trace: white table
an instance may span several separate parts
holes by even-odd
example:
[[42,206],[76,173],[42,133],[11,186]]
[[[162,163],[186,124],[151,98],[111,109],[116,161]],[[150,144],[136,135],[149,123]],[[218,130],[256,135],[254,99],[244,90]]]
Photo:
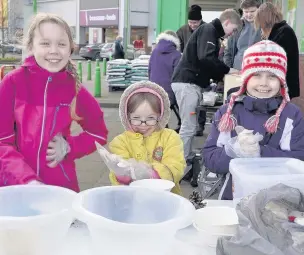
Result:
[[[182,230],[177,233],[176,238],[176,243],[173,245],[172,250],[168,255],[215,255],[216,253],[215,248],[208,247],[208,245],[204,245],[196,230],[193,226],[189,226],[189,227]],[[72,227],[69,232],[67,239],[65,243],[65,246],[59,255],[92,255],[90,248],[90,243],[91,241],[90,234],[85,224],[76,224],[76,226]],[[207,200],[207,206],[226,206],[233,207],[232,201]]]

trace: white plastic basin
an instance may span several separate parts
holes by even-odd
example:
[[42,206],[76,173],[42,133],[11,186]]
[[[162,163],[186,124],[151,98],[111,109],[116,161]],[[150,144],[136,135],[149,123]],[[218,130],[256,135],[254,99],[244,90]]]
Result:
[[214,207],[207,207],[197,210],[194,215],[193,226],[198,230],[203,241],[212,247],[215,247],[217,242],[218,237],[223,236],[234,236],[236,233],[237,227],[239,223],[237,214],[235,209],[230,207],[223,207],[218,206]]
[[70,190],[53,186],[42,185],[40,186],[22,185],[18,186],[0,187],[0,255],[53,255],[58,248],[59,250],[73,220],[72,207],[72,203],[76,193]]
[[258,192],[263,189],[266,189],[281,183],[298,189],[302,192],[304,192],[304,161],[296,159],[290,158],[237,158],[230,161],[229,169],[232,175],[232,179],[234,186],[233,198],[236,205],[242,198],[243,198]]
[[155,190],[171,191],[175,184],[174,182],[168,180],[158,179],[145,179],[141,180],[135,181],[130,184],[130,186],[143,187],[149,188]]
[[94,255],[99,255],[101,251],[105,254],[110,255],[116,255],[120,254],[131,255],[165,255],[171,248],[174,240],[174,236],[178,230],[191,225],[195,210],[193,205],[187,199],[169,192],[158,191],[146,188],[125,186],[113,186],[109,187],[101,187],[85,191],[78,194],[73,206],[76,214],[77,218],[87,224],[92,238]]

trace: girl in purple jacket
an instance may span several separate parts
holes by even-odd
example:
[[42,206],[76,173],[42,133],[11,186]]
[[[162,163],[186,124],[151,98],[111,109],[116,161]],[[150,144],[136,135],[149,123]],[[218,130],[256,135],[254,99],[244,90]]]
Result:
[[231,96],[230,102],[219,109],[215,115],[211,131],[203,149],[203,155],[206,167],[212,172],[226,175],[226,179],[221,191],[219,199],[232,200],[232,180],[229,171],[229,163],[232,158],[239,157],[289,157],[304,160],[304,122],[302,114],[298,107],[290,102],[286,81],[287,63],[287,58],[284,49],[275,43],[267,40],[255,44],[245,51],[242,66],[242,76],[243,84],[239,90]]
[[[0,111],[1,122],[0,129],[0,186],[24,184],[45,184],[65,187],[75,191],[79,191],[78,183],[75,168],[75,160],[96,151],[95,140],[104,145],[107,140],[107,130],[99,104],[81,84],[78,78],[76,69],[71,62],[70,57],[74,49],[72,35],[68,24],[60,17],[50,14],[37,14],[29,28],[26,46],[30,56],[24,62],[22,66],[6,75],[0,85],[0,100],[1,104]],[[73,136],[70,131],[72,120],[81,125],[83,130],[80,134]]]

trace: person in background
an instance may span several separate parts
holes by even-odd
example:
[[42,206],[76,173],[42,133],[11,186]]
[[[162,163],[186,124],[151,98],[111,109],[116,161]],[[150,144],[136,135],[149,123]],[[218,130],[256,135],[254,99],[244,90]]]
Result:
[[268,40],[264,40],[257,43],[246,50],[244,54],[242,74],[242,79],[243,83],[238,92],[233,93],[228,104],[224,105],[216,112],[209,136],[205,144],[202,152],[205,166],[213,173],[226,175],[226,179],[220,193],[219,199],[228,200],[232,200],[232,177],[229,171],[229,164],[232,158],[282,157],[289,157],[304,160],[304,121],[303,116],[299,108],[295,105],[289,102],[288,89],[286,85],[287,60],[285,51],[280,45]]
[[282,47],[285,51],[287,55],[287,73],[286,80],[289,91],[289,96],[291,99],[300,96],[299,66],[299,52],[298,41],[295,33],[293,29],[289,26],[285,20],[283,20],[283,16],[280,10],[270,2],[266,2],[261,5],[258,10],[256,16],[255,20],[255,24],[256,28],[261,28],[263,37],[276,43]]
[[228,37],[242,25],[239,14],[234,9],[227,9],[221,14],[219,19],[215,19],[210,23],[206,23],[197,28],[187,44],[181,59],[174,71],[172,79],[172,89],[176,97],[179,108],[182,126],[181,124],[180,134],[184,144],[184,155],[187,160],[190,158],[192,150],[192,142],[196,133],[197,123],[197,118],[195,114],[196,110],[202,99],[202,88],[210,87],[209,86],[210,79],[221,80],[228,72],[236,72],[219,60],[219,52],[220,48],[219,41],[220,37]]
[[[188,15],[188,20],[187,24],[183,25],[177,32],[178,37],[180,41],[180,50],[183,54],[183,52],[191,36],[196,29],[201,25],[205,23],[202,19],[202,10],[200,6],[196,5],[192,5],[189,10]],[[198,115],[198,125],[196,133],[196,136],[203,136],[204,127],[205,121],[205,114],[206,113],[202,112],[203,113]]]
[[240,31],[236,32],[234,35],[230,36],[227,43],[229,45],[225,48],[223,61],[226,65],[237,70],[241,70],[242,63],[244,51],[249,47],[257,42],[261,40],[261,33],[260,29],[255,30],[254,23],[254,19],[258,9],[260,5],[260,0],[242,0],[240,6],[242,10],[243,14],[243,25]]
[[113,58],[116,59],[124,59],[125,55],[125,54],[122,43],[123,38],[121,36],[117,36],[117,37],[114,43],[114,49]]
[[157,45],[151,55],[149,63],[149,80],[163,87],[168,94],[170,101],[170,107],[175,113],[178,120],[178,127],[176,131],[179,132],[180,127],[181,123],[180,118],[178,111],[178,105],[177,105],[174,93],[171,87],[171,81],[173,72],[179,61],[181,57],[180,48],[180,42],[175,32],[168,30],[158,35],[156,41]]
[[119,107],[120,117],[123,125],[126,131],[114,138],[109,144],[110,153],[104,150],[98,150],[108,167],[111,171],[109,176],[110,180],[113,185],[129,185],[132,181],[144,179],[166,179],[174,182],[175,186],[171,191],[177,194],[181,194],[179,182],[182,177],[186,164],[183,153],[183,143],[178,134],[173,130],[165,128],[170,118],[170,102],[167,94],[162,87],[149,81],[141,81],[133,84],[126,89],[121,97]]
[[205,23],[202,19],[202,13],[201,15],[202,10],[200,6],[196,5],[192,5],[188,13],[188,23],[179,28],[177,32],[177,35],[180,41],[180,51],[183,52],[189,39],[194,31],[201,25]]
[[[108,132],[104,120],[104,116],[98,102],[81,84],[78,78],[77,71],[70,58],[74,48],[72,34],[68,25],[62,18],[56,15],[39,13],[30,24],[25,45],[30,55],[21,66],[7,74],[1,82],[0,87],[0,100],[1,104],[0,113],[1,120],[0,131],[0,187],[4,186],[24,184],[35,185],[44,184],[64,187],[79,192],[79,187],[75,167],[75,160],[96,151],[95,141],[106,145]],[[77,135],[71,135],[71,127],[73,120],[82,126],[83,131]]]
[[141,49],[145,48],[144,47],[144,43],[142,37],[143,36],[137,36],[137,38],[133,43],[133,45],[136,50]]

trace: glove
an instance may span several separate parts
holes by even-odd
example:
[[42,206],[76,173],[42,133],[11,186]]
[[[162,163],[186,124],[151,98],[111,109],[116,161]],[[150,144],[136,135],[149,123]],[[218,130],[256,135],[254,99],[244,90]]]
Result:
[[68,143],[63,137],[61,134],[57,134],[53,139],[48,145],[48,147],[46,159],[49,163],[48,164],[49,167],[53,168],[57,166],[65,157],[70,151],[70,147]]
[[249,158],[260,157],[260,147],[259,143],[263,138],[263,136],[258,133],[254,134],[253,135],[253,130],[248,130],[243,127],[239,126],[238,125],[235,129],[238,135],[239,136],[231,138],[225,146],[225,150],[227,155],[233,158]]
[[130,164],[125,160],[118,155],[110,153],[102,146],[99,143],[95,142],[96,147],[99,154],[108,168],[109,168],[109,170],[113,171],[116,176],[125,177],[130,177],[131,179],[131,171]]
[[119,177],[118,179],[123,176],[126,177],[130,177],[132,181],[133,180],[149,179],[154,177],[155,176],[153,168],[148,164],[145,162],[140,161],[140,162],[137,161],[133,158],[126,160],[123,159],[119,156],[115,154],[112,154],[109,152],[102,146],[96,142],[95,143],[98,151],[100,155],[109,169],[114,172],[117,177]]
[[128,163],[130,164],[131,168],[131,174],[132,180],[153,179],[155,175],[154,172],[155,172],[153,168],[148,164],[145,162],[141,161],[137,161],[134,159],[130,159]]

